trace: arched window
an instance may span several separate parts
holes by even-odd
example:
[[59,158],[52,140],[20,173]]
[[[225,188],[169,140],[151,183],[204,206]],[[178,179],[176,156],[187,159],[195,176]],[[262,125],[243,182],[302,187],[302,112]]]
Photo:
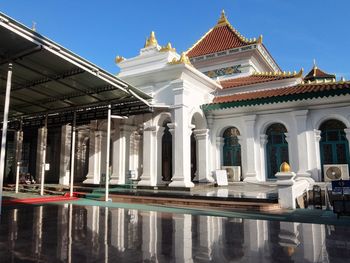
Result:
[[320,155],[321,159],[322,169],[324,164],[350,164],[349,149],[349,144],[344,131],[346,128],[345,124],[337,120],[332,119],[324,122],[320,125],[321,134],[320,147]]
[[223,155],[223,165],[226,166],[241,166],[241,146],[240,146],[238,137],[240,133],[238,129],[234,127],[230,127],[224,131],[223,138],[224,138]]
[[267,172],[267,179],[276,179],[275,175],[279,170],[280,165],[284,162],[288,162],[289,164],[288,144],[286,140],[286,134],[287,130],[284,125],[279,123],[276,123],[269,126],[266,131],[267,139],[266,150]]

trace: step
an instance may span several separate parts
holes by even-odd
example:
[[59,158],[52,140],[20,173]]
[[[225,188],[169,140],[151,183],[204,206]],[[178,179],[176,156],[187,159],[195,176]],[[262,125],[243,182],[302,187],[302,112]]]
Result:
[[[162,205],[166,206],[185,207],[199,207],[229,209],[249,211],[272,211],[281,209],[278,203],[264,202],[258,199],[256,203],[254,200],[247,201],[241,200],[243,201],[210,200],[206,199],[178,198],[168,197],[142,196],[139,196],[116,194],[109,195],[110,199],[114,202],[135,203],[143,204]],[[103,196],[99,199],[102,200]]]

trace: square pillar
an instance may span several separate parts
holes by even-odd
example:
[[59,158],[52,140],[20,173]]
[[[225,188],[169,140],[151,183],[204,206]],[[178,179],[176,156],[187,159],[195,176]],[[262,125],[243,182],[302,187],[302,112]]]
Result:
[[253,182],[257,181],[256,162],[256,155],[257,153],[255,143],[255,129],[256,115],[250,115],[244,117],[245,130],[246,146],[246,151],[242,154],[242,158],[245,158],[247,165],[246,171],[244,175],[243,174],[244,181]]
[[216,137],[216,150],[215,148],[216,154],[216,164],[215,168],[217,169],[221,169],[221,167],[223,164],[223,154],[224,138],[222,137]]
[[209,164],[210,166],[209,157],[209,130],[207,129],[201,129],[197,130],[194,130],[194,133],[196,141],[198,151],[197,152],[197,171],[199,182],[214,182],[214,180],[211,174]]
[[47,128],[43,127],[38,129],[38,135],[36,161],[36,173],[35,178],[37,183],[41,183],[42,173],[44,172],[42,168],[42,167],[46,162],[46,160],[42,160],[45,158],[44,149],[46,149],[47,145]]
[[140,147],[141,135],[137,133],[135,133],[131,136],[130,143],[130,152],[129,165],[129,169],[130,171],[134,171],[134,177],[130,178],[132,180],[139,180],[139,172],[140,152]]
[[173,158],[176,165],[173,168],[173,174],[172,181],[168,186],[175,187],[193,187],[194,185],[191,181],[191,154],[190,156],[191,146],[190,137],[192,133],[191,127],[189,125],[188,114],[187,107],[183,106],[179,106],[174,109],[175,124],[173,143],[173,147],[175,151]]
[[91,184],[98,184],[100,183],[101,173],[101,169],[103,165],[102,154],[101,156],[102,144],[102,132],[97,130],[91,129],[90,134],[89,156],[89,165],[87,179],[82,183]]
[[192,215],[188,214],[174,214],[173,219],[175,223],[175,262],[193,262],[192,251]]
[[65,125],[61,127],[61,138],[60,153],[59,180],[59,184],[68,185],[69,185],[70,169],[70,163],[71,143],[67,143],[71,141],[71,130],[72,130],[70,125]]
[[143,140],[143,172],[141,176],[141,181],[139,181],[138,185],[141,186],[155,186],[156,184],[156,174],[157,168],[154,164],[156,157],[156,126],[152,126],[152,120],[150,120],[144,125]]
[[[301,110],[293,112],[296,125],[296,145],[292,144],[289,144],[289,147],[298,153],[292,156],[296,158],[295,162],[297,165],[297,177],[306,177],[311,178],[311,174],[307,171],[310,170],[309,163],[309,158],[310,151],[308,150],[307,129],[307,118],[308,110]],[[292,168],[293,170],[293,165]]]
[[110,184],[126,184],[127,182],[129,172],[130,150],[130,141],[131,133],[136,130],[136,126],[125,125],[121,125],[115,129],[113,144],[113,157],[112,174]]

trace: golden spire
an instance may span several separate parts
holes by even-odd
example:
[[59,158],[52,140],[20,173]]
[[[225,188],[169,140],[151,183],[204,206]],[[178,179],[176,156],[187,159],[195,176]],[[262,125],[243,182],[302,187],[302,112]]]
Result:
[[116,56],[115,61],[116,64],[118,64],[123,61],[125,60],[125,58],[121,56]]
[[183,53],[182,51],[180,58],[178,60],[175,58],[170,62],[168,63],[171,64],[185,64],[189,65],[193,66],[192,65],[189,58],[184,51]]
[[219,27],[217,26],[221,26],[229,24],[229,23],[225,14],[225,12],[226,11],[222,10],[221,15],[218,21],[216,26]]
[[160,52],[164,52],[171,51],[175,52],[176,51],[175,47],[174,49],[169,41],[166,46],[163,46],[160,50]]
[[157,39],[156,39],[154,31],[152,31],[149,38],[147,39],[144,47],[147,48],[145,47],[157,46],[158,44]]

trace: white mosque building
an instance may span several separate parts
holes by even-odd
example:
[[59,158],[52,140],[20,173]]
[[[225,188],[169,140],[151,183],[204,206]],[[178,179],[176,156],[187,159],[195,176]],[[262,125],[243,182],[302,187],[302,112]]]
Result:
[[[126,59],[119,56],[115,59],[121,70],[117,77],[151,96],[152,112],[112,120],[110,165],[110,184],[128,184],[132,181],[139,186],[193,187],[197,183],[213,182],[215,170],[228,168],[230,181],[260,182],[274,181],[281,163],[287,162],[298,177],[307,177],[316,181],[327,181],[327,167],[333,166],[331,175],[348,179],[350,127],[350,83],[344,80],[336,81],[335,75],[327,74],[315,65],[308,74],[303,75],[303,70],[294,73],[282,71],[264,44],[262,36],[248,40],[232,26],[223,12],[217,23],[186,52],[179,55],[170,43],[161,47],[153,31],[138,56]],[[106,120],[96,120],[77,128],[76,165],[76,181],[88,184],[99,184],[106,171],[104,164],[106,160]],[[65,143],[70,138],[70,125],[48,130],[48,153],[46,158],[52,165],[47,173],[45,180],[67,184],[69,180],[69,170],[70,146]],[[29,165],[33,159],[29,157],[31,144],[24,139],[23,165]],[[36,175],[42,172],[37,164]],[[40,161],[40,150],[35,159]],[[39,138],[37,147],[41,147]]]

